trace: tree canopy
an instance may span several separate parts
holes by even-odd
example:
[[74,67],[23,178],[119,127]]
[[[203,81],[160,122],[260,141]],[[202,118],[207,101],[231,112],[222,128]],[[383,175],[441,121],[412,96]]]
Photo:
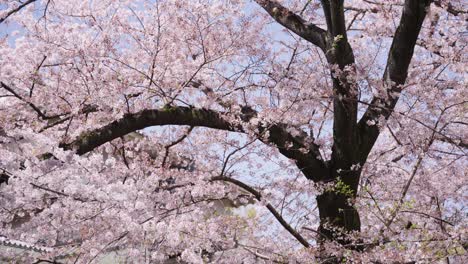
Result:
[[359,0],[195,0],[104,0],[100,1],[44,0],[15,1],[5,0],[0,2],[0,215],[3,237],[48,250],[0,252],[1,259],[41,263],[98,263],[108,254],[128,263],[321,263],[461,263],[467,249],[467,124],[467,4],[462,0],[399,0],[381,1]]

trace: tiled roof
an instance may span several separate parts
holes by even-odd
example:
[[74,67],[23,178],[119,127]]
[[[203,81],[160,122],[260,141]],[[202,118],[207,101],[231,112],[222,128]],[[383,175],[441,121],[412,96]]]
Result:
[[48,247],[44,247],[31,244],[21,241],[17,240],[9,239],[3,236],[0,236],[0,245],[21,249],[23,249],[37,252],[44,253],[50,252],[54,249]]

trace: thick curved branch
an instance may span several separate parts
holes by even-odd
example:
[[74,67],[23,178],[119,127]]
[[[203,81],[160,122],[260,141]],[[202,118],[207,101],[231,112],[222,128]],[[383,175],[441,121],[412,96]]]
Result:
[[[204,127],[242,133],[246,133],[240,122],[236,124],[231,123],[226,120],[221,113],[213,110],[178,106],[172,107],[165,107],[161,109],[151,109],[124,115],[124,117],[98,129],[84,133],[70,143],[63,143],[59,145],[66,150],[74,150],[79,155],[83,155],[104,144],[134,131],[143,129],[150,126],[173,125],[181,125],[195,127]],[[307,178],[315,181],[319,181],[325,178],[328,170],[324,161],[321,160],[318,146],[314,144],[307,144],[308,138],[304,136],[294,136],[287,132],[287,126],[283,124],[272,124],[274,125],[259,126],[258,129],[260,133],[259,139],[268,144],[273,143],[283,155],[295,161],[298,166]],[[239,120],[248,121],[252,116],[238,115]],[[263,136],[267,131],[269,135],[267,139]]]
[[326,31],[319,27],[314,24],[309,24],[303,19],[298,15],[294,13],[274,0],[254,0],[258,4],[266,11],[279,23],[296,34],[308,41],[319,47],[325,51],[326,47]]
[[71,143],[62,143],[60,146],[67,150],[75,150],[78,155],[83,155],[108,142],[132,132],[152,126],[169,125],[185,125],[194,127],[197,126],[223,130],[237,132],[242,132],[242,126],[238,125],[233,125],[222,118],[221,114],[211,110],[186,107],[165,107],[160,109],[149,109],[130,114],[125,114],[124,117],[100,128],[92,131],[86,132],[81,135]]
[[[374,97],[365,113],[359,122],[358,126],[360,139],[360,157],[361,161],[365,161],[379,135],[379,131],[378,127],[372,124],[378,120],[381,115],[388,120],[395,107],[402,89],[401,87],[405,82],[408,74],[408,70],[413,54],[417,39],[431,2],[430,0],[406,0],[404,5],[401,19],[393,40],[388,56],[387,64],[384,72],[383,81],[387,88],[387,98]],[[374,106],[383,106],[381,107],[372,107]]]

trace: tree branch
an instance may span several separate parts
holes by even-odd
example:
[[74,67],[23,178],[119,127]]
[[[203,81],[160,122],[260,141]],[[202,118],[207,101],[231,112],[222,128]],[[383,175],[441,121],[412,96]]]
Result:
[[459,9],[455,8],[450,2],[447,3],[447,7],[443,6],[442,1],[440,0],[435,0],[434,3],[436,6],[444,9],[449,13],[455,16],[457,16],[461,14],[467,14],[468,12],[467,10]]
[[89,132],[85,132],[72,142],[59,144],[66,150],[75,150],[78,155],[82,155],[93,150],[103,144],[132,132],[152,126],[169,125],[178,125],[197,126],[223,130],[237,132],[243,132],[242,125],[234,125],[223,119],[221,114],[211,110],[186,107],[173,107],[167,106],[160,109],[148,109],[135,113],[125,114],[124,117],[100,128]]
[[34,104],[25,99],[20,95],[14,91],[11,87],[0,81],[0,86],[2,87],[9,92],[15,97],[29,105],[38,115],[38,116],[44,120],[56,119],[64,115],[68,115],[70,113],[60,114],[49,116],[47,115],[42,111]]
[[28,0],[17,7],[13,9],[6,13],[6,15],[2,18],[0,18],[0,24],[2,23],[10,16],[21,10],[21,9],[34,2],[38,0]]
[[294,13],[274,0],[255,0],[255,2],[261,6],[272,17],[279,23],[296,34],[308,41],[319,47],[325,51],[326,47],[326,31],[319,27],[314,24],[309,24],[302,18],[298,15]]
[[[267,203],[266,206],[267,208],[284,228],[292,235],[305,247],[310,247],[310,245],[305,238],[300,235],[293,227],[286,222],[286,221],[270,203]],[[255,196],[258,201],[261,201],[262,197],[260,193],[256,190],[243,182],[229,177],[223,176],[219,176],[211,179],[211,181],[223,181],[228,182],[240,187]]]
[[464,141],[461,139],[453,139],[441,134],[438,134],[435,138],[436,140],[441,141],[445,143],[453,144],[454,145],[459,147],[466,148],[468,149],[468,142]]
[[[93,150],[103,144],[132,132],[152,126],[171,125],[181,125],[195,127],[204,127],[234,132],[246,133],[240,122],[235,124],[229,122],[224,118],[222,113],[213,110],[179,106],[167,106],[161,109],[153,109],[143,110],[137,113],[125,114],[124,117],[100,128],[82,134],[73,141],[69,143],[61,143],[59,146],[67,150],[74,150],[78,155],[82,155]],[[325,162],[321,160],[319,148],[316,144],[308,144],[309,138],[305,136],[293,136],[287,130],[287,126],[283,124],[273,124],[258,127],[259,135],[259,140],[267,144],[272,143],[276,146],[280,153],[289,158],[296,161],[296,163],[307,178],[316,181],[322,181],[328,174],[328,170]],[[248,121],[252,116],[239,115],[238,120]],[[263,136],[268,132],[269,136]]]
[[333,179],[339,177],[343,178],[344,183],[351,187],[356,192],[358,187],[359,177],[359,171],[349,171],[350,167],[356,163],[357,127],[357,111],[358,107],[357,100],[357,84],[349,79],[348,76],[355,74],[355,59],[353,51],[348,41],[346,29],[343,0],[321,0],[322,6],[327,23],[327,29],[328,33],[326,57],[329,65],[333,82],[333,92],[334,96],[333,103],[333,142],[330,169]]
[[[185,133],[179,138],[175,141],[171,143],[168,145],[164,146],[165,150],[165,152],[162,163],[161,162],[161,167],[164,167],[169,154],[169,149],[174,146],[178,144],[184,140],[184,139],[188,137],[193,129],[193,127],[190,127],[187,131],[186,133]],[[124,148],[123,149],[124,151]]]
[[[388,119],[395,107],[402,89],[401,87],[405,82],[408,74],[408,70],[413,54],[417,39],[430,4],[431,0],[406,0],[404,5],[401,19],[393,40],[388,56],[387,63],[383,77],[383,81],[387,88],[387,98],[374,97],[365,113],[359,122],[358,127],[360,139],[360,161],[365,161],[380,133],[378,127],[371,124],[382,116],[386,119]],[[375,105],[384,107],[372,107]]]

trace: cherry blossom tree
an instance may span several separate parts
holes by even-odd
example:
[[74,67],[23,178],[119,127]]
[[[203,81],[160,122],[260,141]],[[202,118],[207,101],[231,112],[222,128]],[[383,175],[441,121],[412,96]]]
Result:
[[[467,6],[464,0],[382,0],[287,0],[223,1],[139,0],[135,1],[1,0],[0,5],[0,215],[3,237],[47,248],[38,253],[10,251],[0,253],[4,259],[41,263],[96,263],[110,253],[130,263],[160,263],[164,261],[198,263],[462,263],[467,249],[467,93]],[[220,201],[226,210],[219,210]]]

